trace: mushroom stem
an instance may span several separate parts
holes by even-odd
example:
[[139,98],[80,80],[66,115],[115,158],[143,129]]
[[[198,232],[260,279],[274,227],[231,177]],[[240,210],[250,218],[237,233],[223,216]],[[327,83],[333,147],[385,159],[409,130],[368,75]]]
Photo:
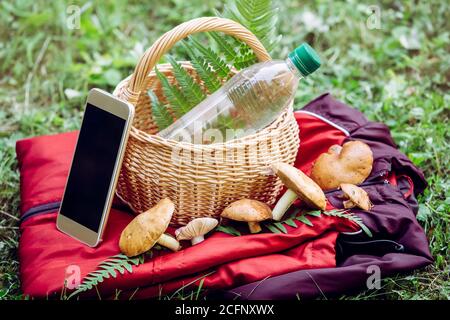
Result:
[[262,230],[260,225],[259,222],[248,222],[249,229],[251,233],[257,233],[261,231]]
[[351,200],[345,200],[343,203],[345,209],[348,209],[353,208],[357,205]]
[[158,240],[157,239],[157,243],[173,251],[177,251],[180,249],[180,245],[178,241],[174,238],[166,234],[162,234]]
[[273,210],[272,209],[273,220],[280,221],[281,219],[288,209],[297,198],[298,197],[296,193],[290,189],[288,189],[276,204]]
[[191,244],[194,245],[198,244],[199,243],[204,241],[204,236],[202,235],[198,235],[200,236],[197,236],[191,239]]

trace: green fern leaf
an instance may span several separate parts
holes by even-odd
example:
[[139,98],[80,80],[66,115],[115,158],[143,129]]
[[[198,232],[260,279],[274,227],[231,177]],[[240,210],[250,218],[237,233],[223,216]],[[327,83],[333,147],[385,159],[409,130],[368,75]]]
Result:
[[317,210],[313,211],[306,211],[305,213],[312,216],[319,217],[321,215],[321,211],[320,210]]
[[132,271],[132,265],[128,263],[126,263],[125,265],[124,263],[124,267],[130,274]]
[[216,32],[209,32],[208,34],[213,40],[217,45],[220,50],[224,54],[227,63],[232,64],[237,55],[233,45],[225,38],[221,36]]
[[140,264],[144,262],[143,257],[129,258],[121,253],[117,255],[113,256],[100,263],[96,270],[90,273],[85,277],[84,277],[83,281],[76,290],[69,295],[67,299],[69,299],[77,295],[82,292],[90,290],[94,287],[101,283],[106,279],[117,276],[117,272],[124,274],[126,270],[132,274],[132,267]]
[[239,54],[235,59],[234,65],[238,70],[243,69],[252,65],[257,62],[257,60],[256,56],[253,51],[247,45],[243,44],[242,44],[239,49]]
[[169,126],[173,123],[173,118],[165,106],[161,104],[159,100],[153,91],[149,90],[148,93],[149,96],[151,101],[152,113],[153,118],[155,122],[159,129],[160,130],[162,130]]
[[241,236],[241,233],[237,230],[234,227],[230,226],[219,225],[216,229],[218,231],[235,236]]
[[275,222],[274,224],[278,229],[284,233],[287,233],[287,230],[284,225],[280,222]]
[[205,96],[200,87],[195,81],[192,77],[173,57],[169,56],[167,58],[172,66],[175,77],[180,87],[187,99],[192,108],[204,100]]
[[194,46],[197,51],[200,52],[203,56],[217,73],[220,77],[225,79],[229,76],[230,72],[230,68],[220,56],[215,52],[211,49],[204,46],[202,44],[192,37],[189,38],[190,43]]
[[106,270],[108,270],[113,267],[115,267],[117,263],[121,261],[120,259],[113,259],[105,261],[100,265],[100,268],[102,268]]
[[[180,118],[204,99],[206,93],[211,94],[220,88],[221,84],[232,76],[230,65],[233,65],[238,70],[248,67],[257,61],[255,54],[247,45],[232,37],[225,38],[214,31],[208,34],[216,45],[211,48],[204,45],[191,36],[188,41],[182,43],[198,75],[203,82],[205,90],[197,84],[195,79],[174,59],[168,56],[177,84],[171,84],[165,75],[155,68],[156,74],[161,83],[164,94],[176,117]],[[273,0],[231,0],[225,7],[225,12],[218,16],[226,16],[241,23],[257,36],[269,51],[274,48],[279,38],[275,34],[278,10],[273,4]],[[155,121],[160,130],[172,123],[173,119],[165,107],[152,101],[152,111]],[[237,124],[224,121],[223,125],[224,129],[230,128],[234,129]]]
[[217,77],[216,73],[212,70],[207,61],[203,58],[198,57],[194,52],[190,45],[185,40],[181,43],[189,56],[192,64],[196,71],[199,76],[204,83],[209,92],[212,93],[219,89],[221,85],[221,80]]
[[293,219],[288,219],[283,222],[290,226],[296,228],[297,228],[297,225]]
[[305,216],[308,215],[316,217],[320,217],[322,213],[327,216],[332,216],[350,220],[354,222],[370,237],[372,237],[372,233],[363,222],[361,218],[354,214],[345,210],[340,209],[325,211],[316,210],[312,211],[307,211],[298,215],[297,214],[301,211],[297,209],[290,213],[286,219],[279,222],[275,222],[265,225],[269,230],[275,233],[279,233],[282,232],[287,233],[287,231],[283,224],[296,228],[298,227],[295,222],[294,219],[299,221],[309,226],[314,227],[313,223]]
[[279,9],[275,6],[272,0],[235,0],[225,4],[225,11],[223,15],[239,22],[247,28],[258,37],[269,52],[274,48],[279,41],[281,37],[276,35],[276,29],[278,21],[278,13]]
[[283,232],[281,231],[273,225],[271,224],[267,224],[265,225],[271,232],[276,233],[278,233],[279,234]]
[[163,91],[169,102],[173,110],[178,118],[182,117],[186,113],[192,108],[186,98],[177,86],[170,84],[166,76],[159,71],[157,67],[155,67],[155,72],[158,78],[162,85]]
[[313,226],[313,224],[308,218],[307,219],[305,215],[301,215],[296,218],[296,219],[301,222],[309,226]]
[[348,211],[341,209],[339,210],[334,210],[324,211],[323,213],[328,216],[340,217],[341,218],[348,219],[356,223],[361,229],[368,237],[372,237],[373,236],[371,232],[363,222],[361,218],[354,214]]

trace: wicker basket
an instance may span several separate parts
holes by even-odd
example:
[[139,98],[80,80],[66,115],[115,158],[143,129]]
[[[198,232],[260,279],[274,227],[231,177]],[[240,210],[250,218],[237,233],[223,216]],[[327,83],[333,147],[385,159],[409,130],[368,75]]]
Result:
[[[163,35],[142,56],[132,75],[125,79],[116,87],[113,94],[135,105],[136,111],[118,183],[117,193],[135,212],[141,212],[151,207],[163,197],[168,197],[176,204],[176,210],[171,223],[176,226],[184,225],[194,218],[208,216],[217,217],[228,204],[238,199],[247,198],[257,199],[272,205],[283,186],[276,176],[270,175],[269,165],[277,161],[294,163],[299,143],[299,131],[292,112],[292,105],[288,106],[278,119],[268,127],[252,135],[230,142],[207,145],[198,145],[164,139],[156,135],[157,127],[152,121],[150,101],[147,92],[150,87],[159,98],[163,99],[161,86],[153,70],[160,58],[178,41],[193,33],[209,31],[220,31],[235,37],[247,43],[260,61],[270,60],[270,56],[256,37],[241,25],[231,20],[217,17],[195,19],[182,24]],[[170,64],[158,65],[158,69],[168,77],[169,81],[174,81]],[[182,62],[182,67],[195,76],[195,71],[189,62]]]

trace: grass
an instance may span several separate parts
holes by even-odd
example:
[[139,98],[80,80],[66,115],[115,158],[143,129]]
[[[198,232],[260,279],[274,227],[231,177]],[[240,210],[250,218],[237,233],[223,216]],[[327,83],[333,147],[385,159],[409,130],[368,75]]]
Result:
[[[445,1],[380,1],[380,29],[368,29],[369,5],[356,1],[322,1],[302,3],[292,0],[280,1],[282,41],[274,56],[282,58],[296,45],[307,40],[319,51],[326,62],[319,72],[305,82],[298,92],[296,103],[298,108],[319,94],[328,91],[341,100],[363,111],[369,119],[387,123],[399,147],[424,171],[430,186],[420,198],[420,209],[418,218],[428,237],[435,263],[424,270],[384,279],[381,289],[363,292],[356,296],[343,296],[342,299],[446,299],[450,298],[449,265],[449,242],[450,182],[449,177],[450,149],[449,117],[450,39],[450,4]],[[219,1],[192,0],[188,1],[130,1],[129,5],[121,1],[70,1],[82,7],[81,29],[68,30],[65,17],[68,4],[63,1],[17,1],[12,2],[0,1],[0,277],[0,299],[22,299],[19,282],[17,253],[18,233],[19,178],[14,148],[16,139],[30,136],[67,131],[79,127],[82,107],[88,90],[93,86],[112,91],[119,80],[131,73],[138,57],[160,35],[182,21],[211,14],[212,9],[222,9]],[[173,52],[176,57],[179,53],[176,47]]]

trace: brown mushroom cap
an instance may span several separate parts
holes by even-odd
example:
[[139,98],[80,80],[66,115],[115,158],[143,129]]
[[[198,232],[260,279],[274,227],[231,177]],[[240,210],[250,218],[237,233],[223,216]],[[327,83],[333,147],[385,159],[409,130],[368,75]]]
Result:
[[339,187],[341,183],[359,184],[363,182],[369,175],[372,170],[373,160],[373,155],[369,146],[361,141],[351,141],[345,143],[342,147],[335,145],[331,146],[327,152],[320,155],[314,163],[311,173],[311,177],[323,190],[327,190]]
[[372,208],[372,204],[368,195],[365,190],[355,185],[351,184],[344,183],[340,185],[342,190],[349,200],[344,202],[344,208],[350,208],[356,206],[364,210],[368,211]]
[[135,256],[145,252],[152,248],[154,245],[166,230],[170,222],[173,213],[175,209],[174,203],[166,198],[161,200],[152,208],[140,214],[133,219],[122,232],[119,242],[119,246],[121,251],[128,256]]
[[319,186],[310,178],[300,170],[288,164],[280,162],[272,165],[272,169],[276,175],[280,178],[285,186],[297,194],[298,198],[305,202],[309,207],[325,210],[326,206],[326,199],[325,195]]
[[249,199],[242,199],[232,203],[227,207],[223,211],[221,215],[222,217],[237,221],[248,222],[258,222],[266,220],[272,218],[272,211],[268,205],[260,201]]
[[272,218],[272,211],[269,206],[262,202],[256,200],[246,199],[242,199],[232,203],[227,207],[222,212],[221,216],[233,220],[238,221],[247,222],[251,233],[257,233],[261,231],[261,227],[259,224],[259,222]]

